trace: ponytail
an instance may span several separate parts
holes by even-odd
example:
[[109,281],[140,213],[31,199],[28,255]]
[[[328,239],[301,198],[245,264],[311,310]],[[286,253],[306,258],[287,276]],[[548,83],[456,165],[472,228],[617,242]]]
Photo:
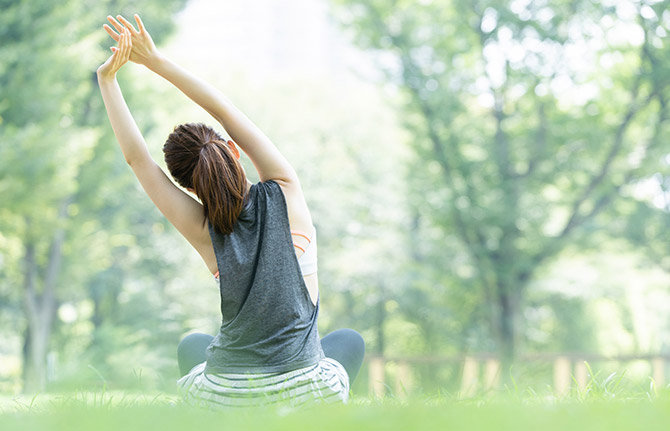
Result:
[[247,188],[247,181],[243,169],[227,143],[222,140],[215,140],[205,143],[200,150],[199,159],[193,170],[193,186],[204,207],[205,215],[216,231],[225,234],[231,233],[236,222],[244,206]]
[[203,206],[206,217],[217,232],[224,234],[230,234],[246,202],[247,188],[246,176],[236,154],[217,132],[202,123],[177,125],[166,141],[163,150],[168,169],[175,180],[184,188],[194,189]]

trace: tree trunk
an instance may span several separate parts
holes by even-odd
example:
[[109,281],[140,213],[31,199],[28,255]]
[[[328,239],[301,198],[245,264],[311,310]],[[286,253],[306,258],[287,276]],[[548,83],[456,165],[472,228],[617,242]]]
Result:
[[522,286],[518,286],[514,289],[503,280],[499,280],[497,286],[498,292],[497,299],[498,297],[497,336],[500,355],[502,376],[504,379],[508,378],[510,369],[516,358],[518,346],[518,322],[519,318],[518,314],[520,310],[519,302]]
[[45,389],[46,383],[46,353],[44,340],[39,340],[40,335],[44,333],[39,330],[42,320],[43,303],[36,292],[35,283],[37,268],[35,256],[35,246],[30,235],[30,221],[27,220],[28,233],[29,237],[26,242],[24,261],[24,303],[28,325],[25,333],[23,367],[23,393],[30,393],[39,392]]
[[27,344],[27,356],[24,360],[25,369],[23,391],[25,393],[34,393],[46,390],[47,377],[46,356],[47,356],[52,322],[52,312],[46,307],[39,307],[38,313],[30,316],[29,322],[36,322],[28,325],[30,325],[28,329],[29,335],[29,341]]
[[506,371],[512,363],[516,354],[515,313],[510,293],[501,291],[499,295],[499,326],[498,330],[499,346],[501,357],[501,361]]
[[[43,288],[41,294],[37,293],[36,282],[38,271],[35,253],[35,244],[31,229],[30,219],[27,219],[26,252],[24,259],[24,289],[24,301],[28,325],[26,335],[24,354],[23,393],[33,393],[45,391],[47,383],[47,356],[54,318],[57,306],[57,300],[55,292],[57,279],[60,271],[62,255],[62,248],[65,241],[65,231],[61,224],[56,228],[50,246],[47,264],[42,284]],[[66,217],[71,198],[67,198],[60,205],[58,219],[59,225]]]

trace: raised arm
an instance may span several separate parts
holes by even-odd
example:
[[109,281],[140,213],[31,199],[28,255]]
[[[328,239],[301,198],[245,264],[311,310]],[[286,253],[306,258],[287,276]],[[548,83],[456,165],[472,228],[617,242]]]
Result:
[[174,185],[152,158],[142,135],[124,99],[115,75],[131,56],[132,47],[130,31],[124,30],[118,37],[118,47],[112,47],[113,55],[96,71],[101,92],[111,125],[126,160],[133,170],[142,186],[154,203],[165,216],[196,249],[211,268],[211,240],[207,231],[204,211],[201,204]]
[[121,31],[125,28],[129,30],[132,36],[133,50],[130,60],[144,65],[173,84],[188,97],[203,108],[219,122],[230,136],[251,159],[262,181],[269,180],[275,180],[286,185],[298,185],[298,179],[294,169],[265,134],[247,117],[240,111],[218,90],[171,61],[160,54],[138,15],[134,15],[138,29],[121,16],[117,16],[118,21],[110,16],[108,20],[117,31],[106,25],[105,28],[112,38],[117,39]]
[[116,72],[128,61],[131,50],[131,45],[129,32],[125,31],[118,40],[118,47],[111,47],[113,53],[104,64],[97,69],[97,74],[99,86],[112,128],[126,160],[130,164],[137,160],[144,160],[150,157],[146,144],[128,108],[116,78]]

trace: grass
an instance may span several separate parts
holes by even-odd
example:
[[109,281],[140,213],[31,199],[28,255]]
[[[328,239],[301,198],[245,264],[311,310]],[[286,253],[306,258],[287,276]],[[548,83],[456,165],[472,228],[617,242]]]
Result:
[[526,403],[515,401],[427,403],[423,402],[412,402],[400,404],[385,402],[370,402],[331,406],[317,406],[310,409],[296,412],[277,410],[249,410],[214,412],[172,405],[160,401],[89,405],[68,401],[48,407],[34,407],[0,414],[0,428],[4,431],[61,430],[130,431],[135,430],[156,431],[213,429],[232,430],[296,430],[305,429],[324,430],[451,430],[564,430],[617,431],[667,429],[670,418],[670,402],[666,401],[614,401],[539,403]]
[[188,407],[179,403],[175,397],[162,394],[100,393],[80,392],[62,395],[44,395],[31,398],[5,399],[0,403],[0,431],[79,431],[131,431],[135,430],[154,431],[222,429],[220,430],[261,430],[265,431],[310,429],[322,431],[339,430],[466,430],[563,431],[590,430],[624,431],[667,429],[670,422],[670,397],[664,396],[646,399],[639,394],[621,399],[603,396],[573,395],[562,398],[541,397],[528,393],[513,397],[502,395],[461,400],[446,396],[401,401],[391,398],[380,400],[355,397],[349,405],[317,405],[308,409],[297,411],[282,409],[255,409],[215,412]]
[[285,408],[237,410],[214,412],[181,405],[176,396],[163,393],[136,393],[116,391],[85,392],[81,391],[62,394],[43,394],[32,397],[0,398],[0,430],[5,431],[102,431],[241,430],[261,430],[265,431],[310,429],[315,431],[368,430],[398,431],[419,430],[454,430],[575,431],[579,430],[602,431],[668,430],[670,424],[670,388],[654,388],[652,383],[646,388],[625,385],[624,374],[613,373],[606,376],[590,373],[593,377],[584,388],[563,396],[555,395],[549,387],[542,391],[520,389],[513,384],[505,390],[494,393],[481,393],[472,398],[460,399],[458,394],[426,395],[405,400],[389,396],[383,399],[354,397],[349,405],[317,405],[305,410],[293,411]]

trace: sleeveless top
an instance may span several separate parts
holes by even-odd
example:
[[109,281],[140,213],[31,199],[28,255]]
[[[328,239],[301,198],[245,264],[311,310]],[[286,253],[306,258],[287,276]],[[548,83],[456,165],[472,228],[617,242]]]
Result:
[[273,180],[252,185],[248,193],[248,201],[230,234],[224,235],[216,231],[210,223],[209,229],[219,270],[219,283],[221,303],[222,323],[219,332],[207,349],[206,373],[281,373],[316,364],[324,357],[317,328],[319,301],[316,306],[312,303],[295,254],[291,235],[285,198],[280,186]]

